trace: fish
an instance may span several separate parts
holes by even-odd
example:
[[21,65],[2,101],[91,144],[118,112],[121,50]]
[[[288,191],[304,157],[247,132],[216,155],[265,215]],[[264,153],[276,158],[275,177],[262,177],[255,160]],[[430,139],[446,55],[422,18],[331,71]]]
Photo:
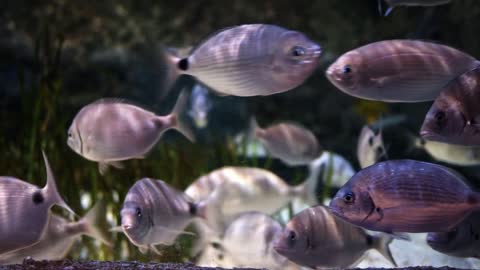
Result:
[[47,182],[45,187],[41,188],[37,186],[16,178],[8,176],[0,176],[0,255],[9,252],[35,244],[40,240],[44,233],[48,223],[49,211],[53,205],[58,205],[73,214],[76,214],[66,203],[62,198],[58,192],[53,173],[48,161],[46,154],[42,151],[44,161],[46,169]]
[[[401,6],[435,6],[440,5],[447,4],[451,2],[451,0],[384,0],[388,5],[389,6],[384,15],[385,16],[387,16],[393,11],[394,7]],[[378,0],[380,13],[382,13],[381,2],[381,0]]]
[[284,230],[277,234],[274,241],[274,249],[279,253],[297,264],[315,269],[318,267],[339,268],[347,268],[356,264],[361,260],[367,250],[371,249],[375,249],[380,253],[395,266],[396,265],[388,246],[392,242],[393,237],[385,234],[373,235],[369,235],[362,229],[340,219],[334,216],[327,207],[320,205],[319,206],[308,208],[294,216],[287,224]]
[[207,200],[195,204],[188,196],[172,187],[163,181],[149,178],[143,178],[135,182],[135,183],[129,190],[125,198],[121,212],[121,228],[114,228],[113,230],[121,229],[133,245],[138,247],[141,252],[146,253],[149,249],[158,254],[162,254],[155,245],[172,245],[180,234],[192,234],[184,230],[193,220],[198,218],[203,219],[214,216],[215,207],[209,207]]
[[415,147],[423,149],[436,160],[447,163],[460,166],[475,166],[480,165],[480,146],[466,146],[450,144],[422,139],[423,138],[415,138]]
[[76,153],[89,160],[99,163],[99,171],[103,176],[109,167],[123,168],[121,161],[132,159],[143,159],[157,143],[165,131],[175,128],[191,141],[195,140],[190,127],[183,123],[179,116],[188,101],[188,96],[182,91],[173,110],[169,115],[159,116],[138,106],[116,99],[101,99],[82,108],[75,117],[68,131],[67,145]]
[[286,122],[275,124],[265,128],[262,128],[257,125],[255,120],[253,120],[253,130],[256,138],[260,140],[271,156],[279,159],[290,166],[308,165],[311,161],[320,156],[322,150],[316,137],[311,131],[297,123]]
[[63,217],[50,212],[47,227],[40,240],[36,243],[30,246],[17,250],[5,253],[0,255],[0,264],[21,264],[25,258],[30,257],[36,260],[59,260],[64,258],[68,254],[76,240],[78,240],[83,234],[99,240],[107,245],[112,246],[106,231],[99,226],[105,223],[105,216],[104,205],[98,202],[83,218],[75,222],[71,222]]
[[275,25],[261,24],[247,24],[227,28],[213,34],[205,39],[193,49],[188,57],[180,58],[166,52],[165,59],[169,68],[170,77],[173,82],[179,75],[186,74],[192,76],[218,94],[222,96],[228,95],[245,97],[250,96],[265,96],[284,92],[292,89],[303,83],[313,72],[316,68],[322,51],[320,45],[312,41],[303,33],[286,29]]
[[217,242],[217,247],[234,259],[235,267],[245,267],[269,269],[273,270],[290,269],[296,269],[300,270],[300,267],[276,252],[273,247],[273,241],[275,236],[282,231],[282,227],[280,223],[264,213],[256,212],[245,212],[236,217],[228,226],[224,234],[222,239]]
[[190,98],[190,109],[187,114],[192,118],[197,128],[205,128],[208,124],[208,116],[209,112],[212,108],[212,103],[209,97],[209,93],[207,89],[203,86],[199,84],[196,84],[193,89]]
[[479,61],[466,53],[451,47],[441,44],[417,40],[398,39],[380,41],[368,44],[350,51],[339,57],[326,71],[326,76],[331,83],[344,93],[358,98],[388,102],[421,102],[434,100],[451,80],[479,65]]
[[435,100],[426,115],[420,131],[421,137],[427,140],[437,141],[447,143],[471,146],[480,145],[480,136],[478,135],[480,131],[480,112],[478,105],[480,101],[480,68],[475,68],[461,75],[449,83]]
[[377,135],[367,124],[362,129],[358,140],[357,147],[357,157],[360,165],[362,169],[372,165],[383,158],[386,158],[387,154],[383,141],[382,134],[380,130]]
[[433,249],[439,252],[452,256],[467,258],[467,257],[480,258],[480,212],[474,212],[452,230],[448,232],[430,232],[427,236],[427,244]]
[[218,224],[212,224],[211,227],[222,228],[237,215],[244,212],[255,211],[261,212],[267,214],[272,214],[276,212],[283,206],[287,204],[294,198],[299,198],[305,201],[315,203],[316,199],[315,190],[311,186],[316,184],[316,178],[296,186],[290,186],[282,179],[273,173],[265,169],[250,167],[241,167],[227,166],[215,170],[198,178],[185,189],[185,194],[197,202],[205,200],[214,194],[216,198],[212,199],[210,203],[218,205],[223,220],[217,220]]
[[437,164],[420,161],[404,159],[379,162],[356,173],[337,193],[329,205],[333,214],[348,222],[366,229],[393,234],[400,233],[446,232],[451,230],[473,211],[480,209],[480,193],[473,191],[466,183],[465,178],[451,169]]

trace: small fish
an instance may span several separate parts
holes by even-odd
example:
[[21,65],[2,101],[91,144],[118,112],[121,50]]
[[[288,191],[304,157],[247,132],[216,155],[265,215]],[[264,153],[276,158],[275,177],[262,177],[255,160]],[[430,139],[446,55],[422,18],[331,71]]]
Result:
[[455,165],[464,166],[473,166],[480,165],[480,146],[466,146],[450,144],[422,139],[423,138],[415,138],[415,146],[423,149],[435,159],[443,162]]
[[[389,8],[386,11],[384,15],[384,16],[388,16],[394,8],[394,7],[401,6],[434,6],[446,4],[450,2],[452,0],[383,0],[388,4]],[[378,0],[380,13],[382,13],[381,2],[381,0]]]
[[435,250],[451,256],[462,257],[469,257],[480,258],[480,212],[474,212],[456,227],[452,231],[446,232],[442,232],[428,233],[427,238],[427,244]]
[[208,114],[212,107],[212,103],[208,95],[208,90],[203,86],[199,84],[196,84],[193,89],[190,98],[190,104],[191,108],[188,112],[188,114],[193,120],[197,128],[205,128],[208,123]]
[[37,260],[59,260],[64,258],[68,253],[75,242],[82,235],[87,235],[99,240],[108,245],[111,246],[107,235],[100,227],[105,218],[105,213],[102,209],[100,204],[96,204],[82,219],[76,222],[70,222],[62,217],[51,213],[49,219],[47,227],[40,241],[28,247],[13,251],[0,255],[0,264],[21,264],[24,259],[28,257]]
[[316,184],[316,179],[311,179],[311,182],[305,182],[297,186],[290,186],[282,179],[268,170],[250,167],[223,167],[200,177],[191,184],[184,192],[196,202],[207,199],[213,194],[218,195],[214,201],[212,198],[212,203],[216,202],[221,209],[224,220],[218,220],[218,225],[211,225],[221,229],[223,227],[222,223],[227,223],[235,216],[241,213],[251,211],[256,211],[268,214],[273,214],[283,206],[287,204],[294,198],[300,198],[305,201],[315,203],[315,190],[311,186]]
[[230,223],[219,243],[220,247],[233,258],[237,267],[246,267],[270,269],[300,269],[300,267],[291,262],[286,258],[276,252],[273,248],[273,241],[275,236],[282,231],[282,227],[279,222],[267,215],[259,212],[247,212],[241,214]]
[[322,150],[315,135],[311,131],[296,123],[281,123],[273,125],[266,128],[259,128],[254,119],[254,123],[252,124],[255,136],[261,141],[271,156],[278,158],[288,165],[291,166],[306,165],[316,158],[320,156]]
[[164,132],[172,128],[178,130],[191,141],[195,141],[191,131],[180,119],[179,114],[183,109],[188,101],[188,96],[182,92],[171,114],[164,116],[158,116],[153,113],[134,105],[117,100],[107,99],[103,99],[90,104],[81,109],[74,119],[68,131],[68,138],[67,143],[71,149],[88,160],[99,162],[99,170],[102,175],[106,172],[108,166],[113,166],[119,168],[124,168],[120,161],[131,159],[143,159],[148,152],[154,147]]
[[370,235],[360,228],[343,221],[331,214],[327,207],[321,206],[315,206],[307,209],[294,216],[283,231],[277,234],[274,245],[274,249],[279,253],[298,264],[316,269],[317,267],[340,268],[347,268],[358,263],[368,249],[375,249],[379,252],[395,266],[395,262],[390,252],[388,245],[394,239],[386,234]]
[[47,159],[46,155],[42,152],[46,169],[47,181],[45,188],[40,188],[16,178],[5,176],[0,176],[0,254],[26,247],[36,243],[40,240],[48,223],[49,210],[54,205],[60,206],[74,214],[74,213],[61,197],[58,192],[56,185],[54,176]]
[[365,168],[369,166],[374,164],[383,158],[385,158],[387,154],[383,142],[382,134],[381,130],[377,135],[367,124],[362,129],[358,140],[357,147],[357,157],[361,168]]
[[480,104],[480,68],[476,68],[463,74],[450,82],[436,99],[430,108],[421,127],[420,134],[424,139],[453,144],[466,145],[480,145],[480,110],[478,104]]
[[162,180],[156,180],[148,178],[144,178],[139,180],[130,188],[125,199],[121,212],[121,228],[130,241],[139,248],[143,254],[150,249],[159,254],[161,253],[154,246],[159,244],[166,245],[172,245],[177,237],[181,234],[190,234],[184,231],[187,226],[196,218],[204,218],[209,217],[209,209],[206,203],[201,202],[196,204],[185,194],[171,187]]
[[321,47],[302,33],[273,25],[259,24],[251,24],[232,27],[220,31],[210,36],[194,49],[188,57],[182,59],[172,56],[167,56],[167,61],[171,66],[172,71],[170,76],[173,81],[178,75],[185,74],[191,75],[220,95],[247,96],[270,95],[287,91],[296,87],[303,83],[316,68],[321,54]]
[[388,102],[418,102],[434,100],[440,93],[447,83],[461,74],[476,67],[479,63],[475,58],[461,51],[445,45],[415,40],[386,40],[372,43],[350,51],[339,57],[326,71],[326,76],[332,84],[345,93],[358,98]]
[[454,171],[446,167],[432,163],[410,160],[392,160],[377,163],[360,171],[352,177],[346,185],[339,190],[330,204],[332,213],[352,224],[371,230],[389,233],[406,232],[414,233],[427,232],[445,232],[451,230],[473,211],[480,209],[480,193],[474,191],[465,183],[464,178]]

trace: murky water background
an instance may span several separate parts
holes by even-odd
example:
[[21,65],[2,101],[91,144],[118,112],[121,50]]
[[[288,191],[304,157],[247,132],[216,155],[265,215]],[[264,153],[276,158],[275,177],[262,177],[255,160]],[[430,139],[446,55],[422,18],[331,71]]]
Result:
[[[388,104],[361,100],[345,95],[329,84],[323,73],[327,66],[343,52],[373,41],[396,38],[413,38],[439,41],[463,50],[476,57],[480,56],[479,24],[480,6],[475,0],[456,0],[448,5],[431,8],[397,8],[393,17],[382,17],[377,13],[377,0],[279,1],[197,1],[88,1],[57,0],[53,1],[1,1],[0,6],[0,144],[1,153],[0,174],[14,176],[44,186],[45,174],[41,154],[42,148],[47,153],[62,194],[71,207],[81,215],[99,199],[107,200],[109,226],[118,226],[120,209],[126,193],[135,180],[145,177],[162,179],[182,190],[200,175],[225,165],[257,166],[270,169],[292,184],[302,182],[309,172],[306,167],[291,168],[267,157],[254,158],[239,155],[233,136],[248,127],[250,116],[255,115],[261,125],[286,120],[297,121],[313,131],[324,148],[343,155],[358,169],[355,153],[356,140],[362,125],[383,116],[404,115],[408,118],[402,125],[385,130],[385,140],[390,158],[432,159],[421,150],[412,150],[406,135],[417,133],[430,103],[406,104]],[[167,93],[163,87],[166,73],[158,56],[162,46],[181,48],[193,46],[210,33],[225,27],[247,23],[272,23],[304,32],[324,48],[320,66],[305,84],[289,92],[273,96],[246,98],[212,96],[213,104],[207,129],[197,131],[198,143],[192,144],[171,130],[145,159],[128,161],[124,170],[111,170],[104,176],[100,176],[96,163],[88,161],[71,151],[66,144],[67,129],[76,113],[83,105],[102,97],[117,97],[132,100],[161,115],[169,112],[179,91],[184,88],[191,89],[194,84],[193,79],[184,77]],[[193,236],[181,236],[176,245],[164,249],[164,256],[143,255],[121,234],[111,234],[115,243],[112,249],[85,237],[73,247],[70,257],[106,260],[127,259],[131,260],[182,261],[187,259]],[[480,169],[450,166],[459,170],[476,185]],[[319,188],[319,196],[326,192]]]

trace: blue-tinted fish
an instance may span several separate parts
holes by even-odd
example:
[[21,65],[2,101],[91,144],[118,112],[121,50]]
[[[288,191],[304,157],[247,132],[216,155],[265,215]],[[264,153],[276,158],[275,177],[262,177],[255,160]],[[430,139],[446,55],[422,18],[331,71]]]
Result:
[[208,90],[203,86],[199,84],[196,84],[193,89],[190,98],[190,109],[187,114],[192,118],[197,128],[205,128],[208,124],[208,114],[212,107],[212,103],[209,97]]
[[287,91],[300,85],[307,79],[316,68],[322,48],[316,43],[312,41],[302,33],[273,25],[261,24],[249,24],[232,27],[222,30],[205,39],[202,43],[192,50],[191,54],[186,58],[181,59],[173,56],[167,57],[172,67],[172,71],[175,75],[186,74],[193,76],[198,80],[221,95],[247,96],[270,95]]
[[390,233],[403,232],[417,233],[426,232],[446,232],[451,230],[461,222],[473,211],[480,209],[480,193],[472,190],[465,182],[464,178],[449,168],[436,164],[411,160],[392,160],[375,164],[362,170],[353,176],[338,192],[330,204],[331,212],[346,221],[366,229]]
[[[385,12],[384,16],[388,16],[396,6],[434,6],[446,4],[450,2],[452,0],[384,0],[388,5],[389,6],[387,10]],[[380,13],[383,13],[381,5],[382,0],[378,0],[379,9]]]
[[4,176],[0,177],[0,254],[27,247],[38,242],[44,234],[47,227],[50,208],[54,205],[58,205],[71,212],[74,213],[61,197],[58,192],[53,173],[48,162],[46,155],[42,152],[46,168],[47,182],[45,187],[41,188],[13,177]]

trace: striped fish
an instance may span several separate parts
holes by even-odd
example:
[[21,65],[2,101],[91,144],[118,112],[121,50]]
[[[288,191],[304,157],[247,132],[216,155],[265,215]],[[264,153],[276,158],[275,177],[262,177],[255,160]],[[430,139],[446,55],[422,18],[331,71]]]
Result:
[[434,100],[439,94],[447,83],[461,74],[478,66],[480,62],[471,56],[459,50],[440,44],[414,40],[386,40],[372,43],[350,51],[339,57],[326,71],[326,75],[330,82],[340,90],[352,96],[365,99],[389,102],[418,102]]
[[184,192],[196,201],[200,201],[209,198],[212,194],[219,195],[211,203],[218,203],[226,222],[238,214],[249,211],[256,211],[268,214],[273,214],[288,203],[295,198],[299,198],[311,203],[315,203],[315,190],[310,186],[316,182],[316,178],[296,186],[290,186],[282,179],[273,173],[265,169],[249,167],[223,167],[202,176],[192,183]]
[[321,51],[320,46],[309,39],[302,33],[285,29],[276,25],[254,24],[237,26],[222,30],[212,35],[194,49],[188,57],[181,59],[170,55],[166,58],[172,68],[173,78],[181,74],[187,74],[193,76],[201,82],[211,88],[220,95],[248,96],[270,95],[287,91],[296,87],[305,81],[316,68]]
[[170,129],[176,129],[192,141],[194,140],[191,130],[181,120],[178,116],[188,102],[188,97],[184,91],[180,96],[173,110],[169,115],[163,116],[158,116],[153,113],[142,108],[129,103],[114,99],[102,99],[86,106],[76,115],[68,131],[68,136],[67,143],[71,149],[88,160],[99,162],[99,170],[102,175],[110,165],[119,168],[123,167],[120,161],[131,159],[142,159],[149,152],[158,141],[164,132]]
[[285,123],[279,123],[265,128],[261,128],[253,124],[255,136],[260,140],[272,157],[278,158],[288,165],[291,166],[306,165],[316,158],[320,156],[322,150],[316,137],[310,130],[296,123],[292,123],[284,122]]
[[382,158],[386,158],[386,150],[384,146],[381,130],[377,135],[367,124],[362,129],[358,140],[357,147],[357,157],[361,168],[365,168],[369,166],[374,164]]
[[163,181],[148,178],[144,178],[137,181],[130,189],[127,194],[121,211],[122,229],[125,234],[134,245],[138,246],[141,252],[144,253],[150,249],[157,253],[161,253],[154,246],[159,244],[166,245],[171,245],[180,234],[185,233],[185,228],[196,218],[205,218],[209,217],[207,204],[202,202],[195,204],[188,196],[173,188]]
[[464,178],[456,172],[446,167],[436,164],[412,160],[392,160],[377,163],[358,172],[339,190],[330,204],[330,208],[333,213],[346,221],[366,229],[390,233],[401,232],[417,233],[428,232],[446,232],[451,230],[463,220],[472,212],[480,209],[480,193],[472,190],[465,182]]
[[16,178],[5,176],[0,176],[0,254],[19,249],[34,244],[40,240],[44,233],[47,225],[49,214],[49,209],[54,205],[58,205],[74,213],[61,197],[58,193],[53,173],[48,162],[46,155],[43,153],[44,160],[47,174],[47,184],[43,189]]

